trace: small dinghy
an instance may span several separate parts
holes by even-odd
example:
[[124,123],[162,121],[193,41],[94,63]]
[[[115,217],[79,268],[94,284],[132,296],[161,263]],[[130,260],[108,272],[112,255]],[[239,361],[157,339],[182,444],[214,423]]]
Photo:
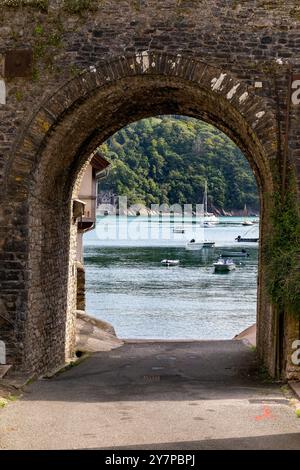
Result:
[[236,265],[235,264],[232,260],[228,258],[224,259],[220,258],[217,262],[213,263],[215,273],[226,273],[231,271],[235,269]]
[[260,240],[259,239],[258,237],[256,238],[249,238],[243,237],[239,235],[237,238],[234,239],[238,242],[256,243]]
[[178,260],[166,259],[162,259],[164,260],[161,260],[161,264],[165,266],[175,266],[179,264],[181,262]]

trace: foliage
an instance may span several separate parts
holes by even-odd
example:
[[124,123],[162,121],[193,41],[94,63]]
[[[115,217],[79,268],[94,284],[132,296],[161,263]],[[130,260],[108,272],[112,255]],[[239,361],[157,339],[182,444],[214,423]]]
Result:
[[246,159],[234,143],[223,133],[207,123],[191,118],[179,116],[162,116],[139,121],[124,128],[115,134],[100,148],[102,152],[112,163],[109,177],[101,183],[101,190],[107,190],[111,189],[118,195],[127,195],[130,204],[141,202],[149,206],[153,203],[180,204],[202,203],[205,179],[208,183],[209,206],[227,210],[236,209],[241,210],[246,204],[254,210],[258,210],[259,204],[255,179]]
[[95,0],[64,0],[64,9],[69,12],[75,14],[79,14],[86,10],[91,10],[95,9],[96,5],[96,4]]
[[285,310],[300,318],[300,228],[299,205],[295,197],[296,191],[292,175],[289,175],[289,187],[284,198],[277,192],[275,196],[273,215],[273,224],[272,237],[266,249],[268,271],[267,272],[267,279],[269,292],[274,303],[277,306],[279,314]]
[[22,6],[26,6],[30,7],[35,8],[41,11],[46,12],[48,11],[48,7],[49,1],[47,0],[3,0],[3,5],[8,7],[17,8]]
[[55,69],[55,54],[57,54],[58,49],[62,47],[63,25],[60,20],[57,20],[51,24],[51,28],[45,29],[42,24],[38,23],[34,25],[33,31],[34,41],[33,48],[34,64],[32,78],[35,81],[39,80],[41,67],[48,72],[53,72]]

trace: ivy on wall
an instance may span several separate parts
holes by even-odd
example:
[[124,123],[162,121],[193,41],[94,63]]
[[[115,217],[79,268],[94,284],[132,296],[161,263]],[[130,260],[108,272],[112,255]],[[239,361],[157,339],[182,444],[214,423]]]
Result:
[[266,248],[267,266],[267,286],[272,300],[277,307],[278,312],[286,311],[300,319],[300,208],[297,199],[297,184],[294,176],[290,170],[289,179],[289,183],[284,199],[279,192],[274,195],[274,207],[272,217],[272,223],[273,229],[271,237]]

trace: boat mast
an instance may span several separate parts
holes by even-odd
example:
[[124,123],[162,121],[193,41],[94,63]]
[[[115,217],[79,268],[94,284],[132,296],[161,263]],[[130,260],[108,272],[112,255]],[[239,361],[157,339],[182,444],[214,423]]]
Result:
[[208,209],[207,204],[207,180],[205,180],[205,184],[204,197],[204,215],[207,215],[208,211],[206,210]]

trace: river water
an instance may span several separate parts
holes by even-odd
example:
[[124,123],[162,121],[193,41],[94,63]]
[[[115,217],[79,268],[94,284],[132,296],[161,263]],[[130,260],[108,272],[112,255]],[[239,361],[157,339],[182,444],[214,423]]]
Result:
[[[98,219],[97,228],[84,236],[84,259],[86,270],[86,307],[88,313],[111,323],[115,328],[118,336],[122,338],[206,339],[229,339],[255,322],[256,310],[257,262],[258,249],[257,244],[241,244],[234,240],[237,235],[258,236],[258,225],[247,227],[241,226],[242,218],[222,217],[219,224],[204,230],[204,238],[216,242],[215,248],[198,251],[185,251],[185,243],[192,235],[191,226],[186,226],[185,234],[170,234],[169,239],[159,231],[164,222],[152,217],[149,225],[147,217],[132,218],[132,223],[139,223],[138,231],[129,229],[131,240],[123,236],[128,227],[128,221],[107,217]],[[222,252],[239,251],[245,247],[251,256],[247,258],[235,258],[236,270],[226,274],[214,274],[213,263]],[[160,262],[163,258],[180,259],[180,265],[173,267],[164,267]],[[181,225],[179,220],[174,220],[174,226]]]

